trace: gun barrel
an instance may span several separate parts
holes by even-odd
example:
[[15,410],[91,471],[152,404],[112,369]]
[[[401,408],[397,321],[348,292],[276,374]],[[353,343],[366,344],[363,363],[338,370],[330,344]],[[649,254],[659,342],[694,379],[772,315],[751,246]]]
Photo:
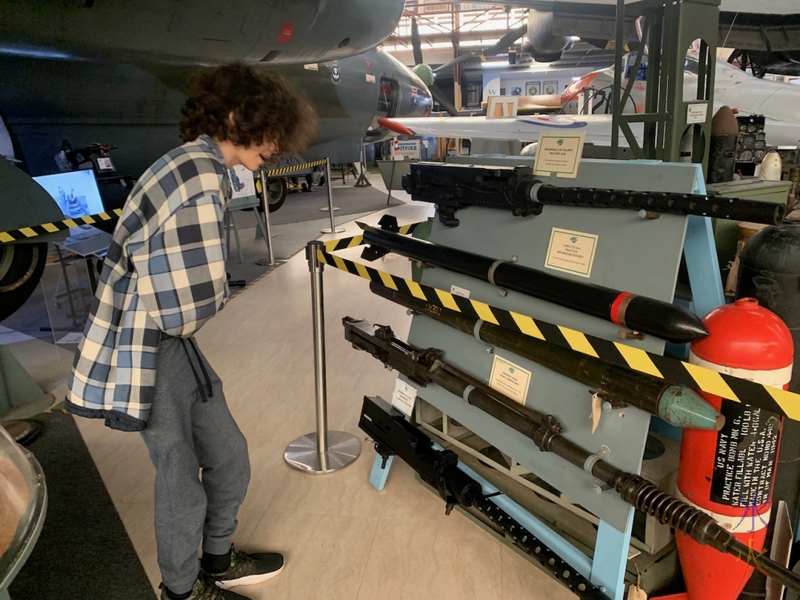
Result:
[[[712,430],[720,430],[724,424],[724,417],[693,390],[577,352],[482,321],[477,331],[480,339],[489,344],[503,348],[553,371],[598,391],[608,400],[630,404],[657,416],[678,427]],[[369,289],[375,294],[470,335],[475,333],[478,319],[447,309],[436,306],[372,282]]]
[[679,193],[566,187],[540,184],[534,184],[530,193],[531,198],[544,204],[567,206],[602,208],[620,208],[651,211],[663,213],[704,216],[740,221],[744,221],[776,225],[782,222],[787,208],[783,204],[709,195]]
[[543,184],[534,177],[530,167],[463,165],[420,162],[411,166],[410,174],[403,177],[403,186],[413,199],[436,203],[440,218],[446,226],[457,226],[459,221],[454,216],[455,210],[469,206],[481,206],[508,210],[519,217],[540,214],[544,204],[592,208],[620,208],[683,215],[693,215],[769,224],[781,224],[787,210],[784,204],[707,195],[669,192],[611,190],[577,187],[565,187]]
[[[708,332],[699,317],[686,309],[666,302],[597,285],[581,282],[505,261],[420,240],[359,223],[365,241],[373,246],[481,280],[490,282],[500,287],[515,291],[609,321],[636,331],[649,334],[676,343],[686,343],[706,336]],[[375,256],[374,249],[366,258]]]

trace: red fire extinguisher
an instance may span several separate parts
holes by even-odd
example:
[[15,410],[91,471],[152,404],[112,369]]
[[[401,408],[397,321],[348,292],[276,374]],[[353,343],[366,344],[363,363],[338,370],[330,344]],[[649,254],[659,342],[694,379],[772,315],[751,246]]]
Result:
[[[700,392],[705,399],[726,417],[726,425],[719,431],[683,430],[677,484],[678,496],[712,516],[741,542],[749,546],[756,555],[762,553],[771,510],[771,491],[781,426],[778,416],[742,403],[733,402],[711,394]],[[781,319],[750,297],[711,311],[703,320],[710,336],[692,343],[689,362],[723,373],[764,384],[786,389],[791,377],[793,358],[793,345],[791,333]],[[689,600],[736,600],[754,569],[741,561],[695,542],[682,534],[676,533],[677,546]]]

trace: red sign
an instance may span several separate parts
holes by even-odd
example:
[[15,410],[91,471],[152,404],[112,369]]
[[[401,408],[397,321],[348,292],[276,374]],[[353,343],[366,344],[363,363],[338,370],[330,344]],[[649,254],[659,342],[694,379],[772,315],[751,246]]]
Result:
[[289,20],[286,20],[282,28],[281,32],[277,39],[277,43],[286,43],[290,42],[293,37],[295,30],[293,26]]
[[365,59],[365,62],[367,69],[371,69],[372,67],[372,61],[367,59]]

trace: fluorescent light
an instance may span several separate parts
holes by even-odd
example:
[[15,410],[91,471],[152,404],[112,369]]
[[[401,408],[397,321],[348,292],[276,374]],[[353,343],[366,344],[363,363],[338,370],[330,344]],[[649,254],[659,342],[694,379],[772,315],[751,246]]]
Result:
[[495,44],[499,41],[499,37],[498,39],[480,40],[470,40],[459,42],[459,47],[466,47],[485,46],[489,47]]
[[76,59],[73,55],[68,54],[58,51],[46,49],[30,48],[11,46],[0,46],[0,54],[36,58],[59,59]]

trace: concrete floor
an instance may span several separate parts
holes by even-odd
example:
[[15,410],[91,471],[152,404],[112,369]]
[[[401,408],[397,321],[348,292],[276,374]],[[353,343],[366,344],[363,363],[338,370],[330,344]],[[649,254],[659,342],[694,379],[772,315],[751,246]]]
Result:
[[[356,424],[364,394],[390,398],[396,374],[385,370],[366,354],[352,350],[343,338],[340,320],[345,314],[392,326],[401,338],[411,322],[404,309],[369,294],[367,282],[333,269],[324,270],[329,430],[347,431],[362,440],[362,455],[354,464],[334,474],[311,476],[289,468],[282,455],[290,441],[315,429],[314,382],[308,265],[299,249],[316,236],[324,220],[280,226],[275,239],[277,256],[295,254],[288,263],[278,267],[236,297],[197,336],[199,344],[225,384],[226,399],[248,440],[253,474],[234,542],[244,549],[273,549],[286,553],[287,567],[279,577],[260,585],[235,590],[255,599],[293,599],[364,600],[368,599],[463,600],[569,599],[574,595],[457,512],[445,517],[443,502],[416,481],[412,469],[396,460],[384,491],[377,492],[367,481],[375,453]],[[153,528],[153,469],[140,436],[108,430],[99,420],[76,420],[155,590],[160,582]],[[422,220],[432,209],[431,205],[411,203],[390,210],[403,224]],[[409,261],[389,255],[382,268],[399,275],[409,276]],[[377,224],[381,212],[360,219]],[[357,229],[351,221],[342,237],[354,234]]]

